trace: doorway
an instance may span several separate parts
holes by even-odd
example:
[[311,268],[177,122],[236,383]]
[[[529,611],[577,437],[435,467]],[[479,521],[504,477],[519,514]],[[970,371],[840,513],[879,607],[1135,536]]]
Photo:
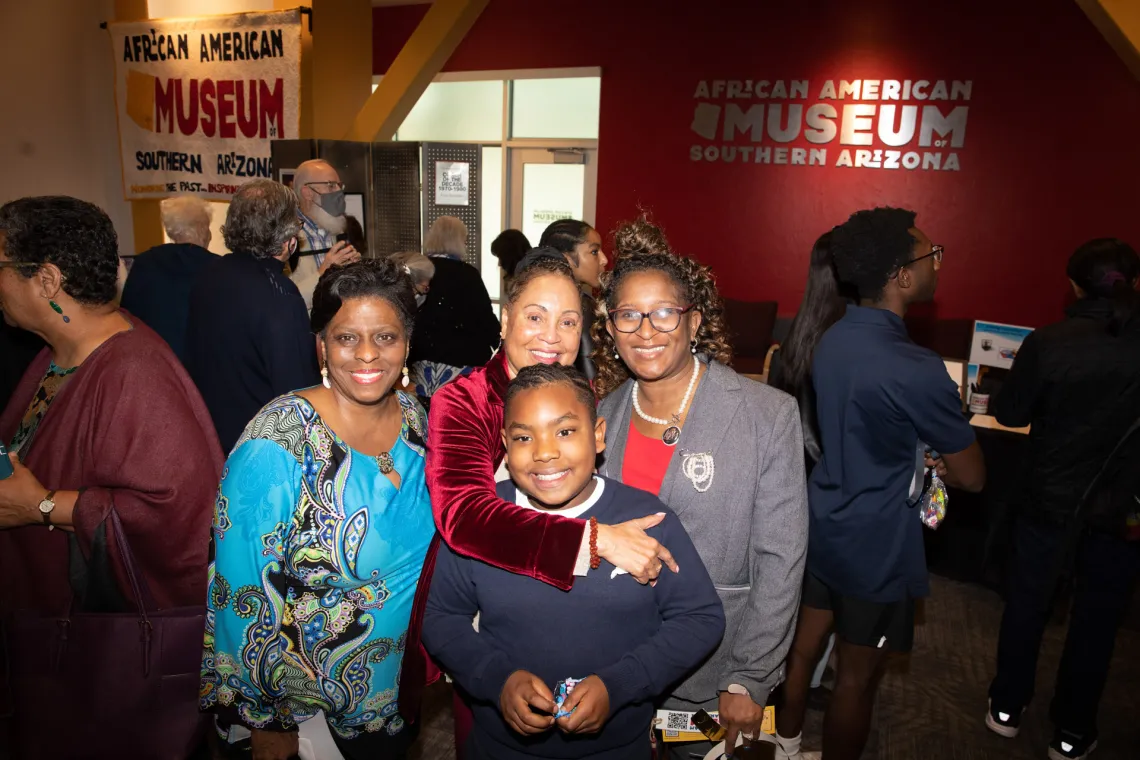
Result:
[[521,230],[533,246],[537,246],[544,230],[552,222],[561,219],[577,219],[595,225],[597,181],[597,148],[573,147],[569,148],[510,148],[510,193],[508,205],[509,226]]

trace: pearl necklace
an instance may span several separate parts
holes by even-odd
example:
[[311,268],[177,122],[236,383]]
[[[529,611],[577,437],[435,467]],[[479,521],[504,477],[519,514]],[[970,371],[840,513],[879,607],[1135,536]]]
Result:
[[647,422],[658,425],[668,426],[662,435],[662,441],[669,446],[674,446],[678,442],[681,432],[679,425],[681,416],[684,412],[693,393],[699,374],[699,361],[694,354],[693,359],[693,369],[688,386],[677,412],[669,420],[653,417],[644,413],[639,404],[638,391],[638,382],[634,382],[632,390],[632,400],[634,409],[638,416]]

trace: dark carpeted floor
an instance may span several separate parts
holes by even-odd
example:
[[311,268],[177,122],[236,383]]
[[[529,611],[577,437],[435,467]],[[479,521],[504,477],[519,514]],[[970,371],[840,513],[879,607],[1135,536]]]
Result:
[[[1045,758],[1052,731],[1048,718],[1048,705],[1066,631],[1061,623],[1049,626],[1039,661],[1038,696],[1026,714],[1019,738],[1010,741],[992,734],[983,726],[987,689],[992,673],[1002,604],[998,594],[983,587],[932,577],[932,594],[922,608],[912,653],[893,662],[880,689],[871,739],[864,755],[865,760],[1033,760]],[[1135,613],[1118,637],[1113,666],[1100,711],[1100,747],[1091,756],[1097,760],[1134,760],[1140,756],[1140,721],[1135,710],[1140,703],[1140,621]],[[425,722],[413,760],[449,760],[455,757],[453,748],[450,687],[441,683],[430,689],[425,702]],[[805,731],[805,749],[818,748],[822,713],[810,710]]]

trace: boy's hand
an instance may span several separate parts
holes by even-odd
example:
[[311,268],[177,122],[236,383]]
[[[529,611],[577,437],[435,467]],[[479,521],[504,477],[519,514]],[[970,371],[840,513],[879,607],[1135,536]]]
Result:
[[[535,675],[519,669],[509,676],[500,695],[500,710],[505,720],[512,729],[521,734],[528,735],[538,734],[551,728],[554,723],[553,714],[556,710],[553,699],[553,695],[545,683]],[[533,707],[552,715],[540,715],[532,711]]]
[[570,715],[560,718],[556,722],[563,731],[570,733],[598,733],[609,718],[610,702],[607,688],[601,679],[594,674],[578,683],[562,705],[562,711],[572,711]]

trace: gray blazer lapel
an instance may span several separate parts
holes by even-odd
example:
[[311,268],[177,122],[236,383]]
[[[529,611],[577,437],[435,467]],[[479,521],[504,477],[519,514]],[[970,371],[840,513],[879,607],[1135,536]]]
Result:
[[743,400],[739,378],[734,371],[714,361],[708,363],[708,371],[698,387],[675,453],[664,478],[659,498],[680,515],[699,495],[692,484],[683,474],[683,462],[685,453],[708,453],[715,457]]
[[624,457],[624,450],[626,446],[632,410],[630,391],[631,387],[629,383],[624,383],[605,400],[608,402],[612,396],[614,405],[609,414],[605,415],[607,427],[607,447],[603,455],[603,465],[599,470],[599,474],[622,482],[622,464]]

